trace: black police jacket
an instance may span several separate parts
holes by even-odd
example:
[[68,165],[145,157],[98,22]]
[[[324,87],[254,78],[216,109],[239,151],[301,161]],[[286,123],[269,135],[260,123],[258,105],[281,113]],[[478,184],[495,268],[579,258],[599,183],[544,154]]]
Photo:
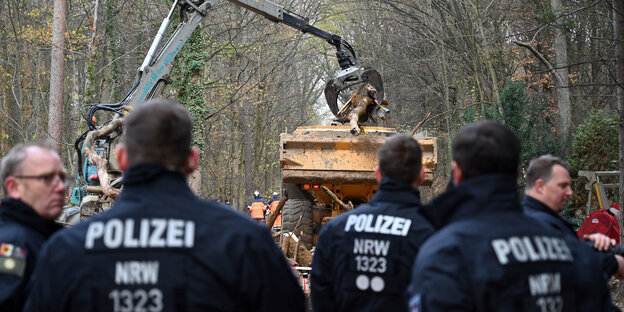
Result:
[[180,173],[168,171],[157,165],[136,165],[125,172],[124,189],[112,208],[53,236],[44,247],[32,280],[32,290],[24,309],[28,311],[270,311],[303,311],[305,303],[302,290],[292,271],[270,236],[268,229],[254,223],[249,218],[223,205],[202,200],[194,196]]
[[[578,244],[578,237],[572,223],[562,217],[540,201],[528,195],[525,195],[522,201],[522,205],[524,214],[534,219],[543,224],[556,230],[560,233],[565,236],[567,243]],[[604,252],[594,251],[597,257],[599,257],[604,275],[608,278],[616,272],[618,267],[617,261],[613,254]]]
[[29,277],[33,271],[36,259],[44,242],[56,231],[62,228],[59,224],[41,217],[29,206],[20,200],[6,198],[0,204],[0,311],[20,311],[25,299],[24,290]]
[[384,178],[379,185],[379,189],[370,202],[337,217],[326,224],[321,230],[313,260],[311,275],[311,291],[312,307],[314,311],[407,311],[405,289],[408,283],[412,264],[421,244],[433,233],[433,228],[419,213],[421,205],[418,191],[409,185]]
[[[428,205],[423,212],[439,230],[423,245],[415,263],[410,284],[408,288],[410,309],[416,311],[507,311],[608,311],[608,290],[599,269],[593,266],[597,261],[581,250],[571,249],[564,240],[562,235],[536,222],[523,214],[517,193],[516,176],[498,175],[487,175],[465,181],[441,195]],[[588,265],[583,269],[594,272],[596,279],[588,281],[576,278],[575,261]]]

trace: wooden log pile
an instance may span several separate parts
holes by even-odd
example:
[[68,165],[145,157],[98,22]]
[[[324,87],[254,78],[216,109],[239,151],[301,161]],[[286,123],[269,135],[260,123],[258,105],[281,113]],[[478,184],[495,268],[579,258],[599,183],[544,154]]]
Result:
[[293,232],[284,234],[281,248],[283,253],[292,265],[303,266],[311,266],[312,262],[312,255],[311,251],[307,250],[301,240]]
[[100,156],[95,150],[94,145],[95,140],[106,136],[122,126],[124,118],[114,120],[109,124],[98,129],[92,131],[88,133],[85,139],[84,155],[93,163],[95,164],[97,168],[98,178],[100,182],[100,186],[101,193],[114,199],[119,195],[120,189],[111,186],[110,179],[108,172],[108,161]]
[[[343,107],[338,114],[339,117],[333,120],[344,124],[348,122],[350,126],[350,131],[352,135],[357,136],[362,133],[361,124],[362,124],[370,119],[372,122],[376,122],[373,117],[373,113],[378,104],[375,99],[377,92],[375,88],[369,84],[364,84],[355,92],[347,103]],[[388,102],[384,99],[381,104],[383,106],[387,106]]]
[[277,218],[277,217],[281,212],[288,198],[285,196],[280,199],[280,200],[277,207],[276,208],[268,217],[266,224],[270,230],[272,228],[274,223]]

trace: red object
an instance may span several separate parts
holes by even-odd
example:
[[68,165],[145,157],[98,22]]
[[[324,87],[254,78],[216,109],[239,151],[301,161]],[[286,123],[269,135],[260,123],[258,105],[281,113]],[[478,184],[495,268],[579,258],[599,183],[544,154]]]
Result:
[[619,227],[616,216],[609,212],[603,209],[598,209],[585,217],[585,219],[583,223],[577,232],[578,237],[595,233],[601,233],[613,239],[615,239],[618,245],[620,244],[620,232]]

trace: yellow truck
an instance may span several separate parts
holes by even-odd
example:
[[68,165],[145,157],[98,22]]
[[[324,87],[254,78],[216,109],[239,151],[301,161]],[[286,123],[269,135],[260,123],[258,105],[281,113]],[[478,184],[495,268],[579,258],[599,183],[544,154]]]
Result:
[[[374,170],[377,164],[377,151],[387,138],[397,132],[394,128],[374,127],[365,127],[364,135],[352,136],[349,126],[313,126],[297,128],[293,133],[284,133],[280,135],[280,163],[287,199],[282,211],[282,232],[294,232],[300,237],[306,248],[310,249],[314,246],[318,232],[325,222],[343,212],[370,200],[377,188]],[[424,185],[431,185],[437,164],[437,148],[435,138],[417,138],[423,150],[423,162],[426,178]]]

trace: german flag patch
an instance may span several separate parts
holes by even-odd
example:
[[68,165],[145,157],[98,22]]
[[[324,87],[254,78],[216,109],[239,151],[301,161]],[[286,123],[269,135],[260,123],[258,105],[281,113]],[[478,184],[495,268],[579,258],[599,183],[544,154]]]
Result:
[[0,274],[9,274],[21,277],[23,276],[26,266],[26,258],[27,252],[25,248],[6,243],[2,243],[0,246]]

